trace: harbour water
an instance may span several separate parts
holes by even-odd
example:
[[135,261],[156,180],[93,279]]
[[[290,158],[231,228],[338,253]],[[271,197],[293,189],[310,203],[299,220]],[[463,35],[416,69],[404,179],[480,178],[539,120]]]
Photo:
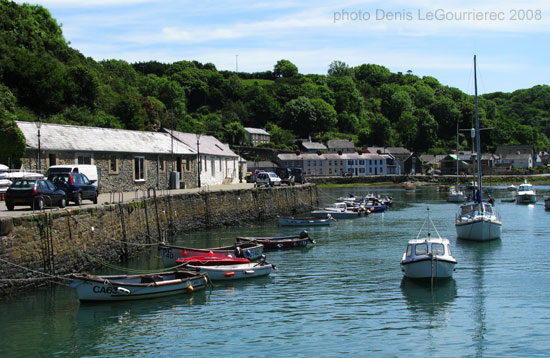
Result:
[[[420,187],[414,192],[399,188],[349,188],[319,189],[321,202],[328,203],[351,192],[362,196],[369,192],[392,195],[396,204],[390,211],[354,220],[341,220],[328,227],[308,228],[310,236],[317,240],[317,245],[308,249],[267,252],[268,260],[279,268],[268,277],[217,285],[214,289],[187,295],[124,303],[80,304],[72,288],[59,286],[0,302],[0,357],[211,357],[217,355],[225,357],[332,357],[336,356],[425,357],[547,357],[550,350],[550,212],[544,210],[542,195],[548,195],[549,187],[538,187],[539,201],[534,205],[519,205],[500,201],[512,195],[503,188],[495,188],[496,208],[503,220],[502,239],[484,243],[456,240],[454,221],[457,205],[445,201],[447,193],[438,193],[434,187]],[[459,261],[452,280],[431,285],[403,279],[399,263],[409,238],[415,238],[429,208],[432,219],[441,235],[450,239],[454,257]],[[297,228],[280,228],[274,220],[260,224],[209,230],[180,235],[177,242],[188,246],[209,247],[233,243],[236,236],[272,236],[298,233]],[[139,258],[127,263],[128,267],[148,270],[162,267],[159,254],[154,247]],[[111,269],[101,273],[120,273]]]

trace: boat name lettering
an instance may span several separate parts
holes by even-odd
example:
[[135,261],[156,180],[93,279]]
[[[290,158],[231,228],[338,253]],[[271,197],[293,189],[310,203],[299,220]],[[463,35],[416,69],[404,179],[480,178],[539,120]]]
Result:
[[112,294],[116,294],[117,292],[115,288],[113,287],[95,286],[93,286],[93,292],[95,293]]

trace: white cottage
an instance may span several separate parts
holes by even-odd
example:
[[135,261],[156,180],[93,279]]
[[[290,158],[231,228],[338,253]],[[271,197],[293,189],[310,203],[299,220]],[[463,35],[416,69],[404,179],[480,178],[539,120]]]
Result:
[[200,156],[200,176],[201,186],[208,185],[231,184],[238,183],[243,176],[239,163],[239,156],[232,151],[227,144],[224,144],[214,137],[209,135],[198,135],[194,133],[186,133],[164,129],[166,133],[173,133],[174,138],[192,148],[196,155]]

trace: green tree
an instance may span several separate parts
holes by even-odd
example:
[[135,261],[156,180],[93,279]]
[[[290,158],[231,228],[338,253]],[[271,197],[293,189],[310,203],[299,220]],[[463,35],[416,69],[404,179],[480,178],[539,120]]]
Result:
[[277,62],[274,67],[274,71],[273,72],[276,77],[290,78],[298,75],[298,69],[293,63],[288,60],[284,59],[282,59]]
[[298,97],[298,98],[290,101],[284,106],[283,113],[283,122],[286,128],[292,128],[295,133],[302,137],[307,137],[312,132],[316,131],[315,125],[316,117],[316,108],[311,103],[309,99],[305,97]]
[[328,75],[331,76],[352,76],[353,72],[351,68],[344,62],[334,60],[336,61],[331,62],[328,69]]

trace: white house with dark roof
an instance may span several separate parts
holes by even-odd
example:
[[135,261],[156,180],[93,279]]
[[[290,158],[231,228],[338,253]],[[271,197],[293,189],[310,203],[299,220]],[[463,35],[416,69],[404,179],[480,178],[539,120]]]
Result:
[[305,153],[299,154],[278,154],[278,161],[281,166],[302,168],[305,175],[314,176],[340,176],[346,173],[350,173],[355,176],[383,175],[387,174],[386,165],[386,157],[376,154],[369,154],[349,153],[343,154],[329,153],[325,154]]
[[198,138],[196,133],[186,133],[164,129],[165,132],[169,134],[173,133],[175,139],[185,144],[200,156],[201,170],[200,169],[201,186],[207,185],[234,184],[239,182],[239,178],[243,177],[239,164],[239,156],[231,150],[227,144],[221,142],[213,136],[207,135],[200,135]]
[[245,132],[246,131],[248,139],[248,145],[251,146],[257,146],[262,143],[266,143],[270,142],[270,135],[265,129],[248,127],[244,127]]
[[[191,147],[177,140],[172,141],[169,134],[161,132],[151,132],[42,123],[39,130],[35,122],[15,121],[26,140],[26,151],[23,159],[25,168],[38,168],[38,158],[40,158],[40,167],[44,173],[50,165],[73,164],[92,164],[98,167],[98,185],[100,192],[110,192],[144,190],[152,187],[165,189],[169,188],[170,172],[177,169],[175,164],[179,162],[180,178],[180,187],[195,187],[197,183],[197,172],[196,153]],[[40,155],[37,154],[40,146]]]

